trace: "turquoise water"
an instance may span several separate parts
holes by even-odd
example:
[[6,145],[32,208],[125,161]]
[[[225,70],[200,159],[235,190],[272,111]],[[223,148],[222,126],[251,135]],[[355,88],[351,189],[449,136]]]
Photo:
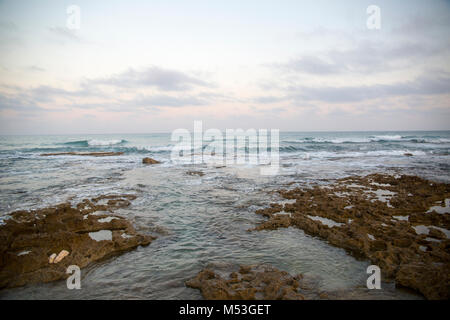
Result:
[[[37,136],[0,136],[0,217],[14,210],[48,206],[69,200],[75,203],[84,198],[109,193],[133,193],[139,195],[131,206],[118,212],[133,221],[138,229],[159,237],[151,245],[93,265],[82,271],[82,290],[68,290],[64,281],[0,291],[0,298],[76,298],[195,299],[200,298],[199,292],[185,287],[184,282],[210,263],[268,263],[292,273],[304,273],[318,279],[322,289],[331,290],[365,286],[367,261],[358,261],[340,249],[332,247],[322,240],[305,235],[301,230],[289,228],[274,231],[246,232],[262,219],[254,214],[255,210],[280,199],[269,191],[279,189],[295,182],[303,186],[315,183],[328,183],[324,179],[333,179],[354,174],[368,174],[374,172],[407,173],[446,182],[450,181],[450,131],[437,132],[412,132],[280,133],[280,172],[274,176],[261,176],[258,165],[228,164],[224,167],[181,163],[169,160],[173,144],[170,134]],[[41,153],[71,151],[84,152],[117,151],[124,152],[124,156],[102,157],[68,156],[40,157]],[[407,298],[416,297],[385,284],[380,292],[371,293],[374,298]],[[147,156],[162,161],[160,166],[144,166],[140,161]],[[190,170],[204,171],[203,177],[185,174]],[[414,154],[408,158],[405,153]]]

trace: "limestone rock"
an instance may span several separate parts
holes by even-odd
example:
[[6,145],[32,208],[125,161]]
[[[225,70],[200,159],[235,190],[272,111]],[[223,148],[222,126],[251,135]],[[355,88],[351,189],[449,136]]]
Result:
[[160,162],[151,158],[147,157],[145,157],[144,159],[143,157],[142,163],[145,164],[159,164]]
[[[395,176],[380,174],[374,174],[363,177],[355,176],[341,179],[325,187],[299,188],[278,191],[283,198],[296,201],[282,205],[276,203],[267,208],[255,211],[268,219],[257,226],[252,230],[272,230],[292,226],[302,229],[305,233],[319,237],[359,258],[366,258],[380,267],[384,277],[395,280],[398,284],[417,290],[429,299],[448,299],[450,295],[449,269],[450,265],[450,242],[445,233],[435,227],[450,230],[450,215],[427,211],[438,202],[450,198],[450,184],[432,182],[415,176]],[[417,233],[416,228],[426,226],[429,233],[425,234]],[[290,214],[278,214],[282,211]]]
[[[0,288],[15,287],[30,283],[47,282],[67,278],[66,269],[69,265],[76,265],[82,268],[95,261],[133,249],[140,245],[144,246],[150,244],[154,237],[137,233],[131,223],[122,217],[110,214],[116,209],[128,206],[136,196],[135,195],[104,195],[96,198],[83,200],[74,207],[69,203],[65,203],[52,207],[27,211],[23,210],[13,212],[4,224],[0,226]],[[89,233],[97,232],[108,229],[112,236],[110,240],[98,241],[90,237]],[[26,250],[30,253],[23,255],[17,254]],[[99,210],[106,214],[98,214]]]
[[299,292],[299,283],[300,275],[294,277],[287,273],[267,265],[253,265],[249,266],[242,266],[239,271],[230,273],[228,277],[223,277],[217,273],[210,269],[205,269],[198,273],[196,277],[186,282],[187,286],[193,288],[200,289],[203,297],[210,300],[252,300],[256,299],[273,300],[277,299],[292,300],[303,300],[304,296]]

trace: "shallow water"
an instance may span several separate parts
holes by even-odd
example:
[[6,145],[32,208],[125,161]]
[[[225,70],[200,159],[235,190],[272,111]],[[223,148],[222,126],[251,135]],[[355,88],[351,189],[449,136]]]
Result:
[[[271,231],[249,232],[262,218],[253,212],[275,201],[283,201],[272,190],[318,183],[324,185],[334,179],[354,174],[368,174],[374,172],[407,173],[442,181],[450,181],[449,132],[440,133],[352,134],[282,134],[282,146],[296,146],[296,151],[282,151],[280,173],[276,176],[260,176],[259,166],[235,165],[218,168],[204,165],[185,165],[169,162],[170,135],[2,137],[0,145],[0,209],[3,214],[21,208],[42,207],[69,200],[75,203],[84,198],[110,193],[132,193],[138,196],[131,206],[116,212],[133,221],[139,231],[156,235],[157,239],[149,245],[90,266],[82,271],[82,290],[68,290],[64,281],[29,286],[1,291],[0,298],[121,299],[201,299],[199,291],[185,287],[184,282],[197,274],[202,268],[211,263],[253,264],[267,263],[292,274],[303,273],[318,280],[322,290],[332,290],[365,287],[369,262],[356,260],[343,250],[329,245],[324,241],[307,235],[301,230],[290,228]],[[61,151],[125,151],[125,156],[99,158],[70,156],[40,157],[39,153]],[[419,298],[421,297],[395,288],[392,284],[382,283],[383,290],[368,293],[371,298]],[[145,155],[165,162],[156,166],[144,166],[140,162]],[[189,170],[203,171],[205,176],[187,175]],[[404,157],[403,152],[417,152],[413,157]],[[300,148],[308,150],[308,158]]]

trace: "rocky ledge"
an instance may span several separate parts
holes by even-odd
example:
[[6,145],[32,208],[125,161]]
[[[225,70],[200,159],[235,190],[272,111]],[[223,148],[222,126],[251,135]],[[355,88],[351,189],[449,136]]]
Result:
[[25,211],[16,211],[10,214],[8,219],[0,227],[0,288],[15,287],[31,283],[46,282],[67,278],[66,270],[69,265],[76,265],[82,268],[91,263],[134,248],[140,245],[147,245],[156,238],[150,236],[137,233],[131,223],[122,217],[111,214],[114,210],[129,206],[131,200],[135,199],[135,195],[106,195],[95,198],[83,200],[74,207],[69,203],[64,203],[54,207]]
[[311,290],[309,286],[304,280],[301,274],[293,276],[286,272],[264,264],[255,265],[240,266],[239,270],[234,271],[230,273],[217,271],[212,267],[206,268],[199,272],[196,277],[186,282],[187,286],[192,288],[199,289],[204,298],[210,300],[277,300],[281,299],[286,300],[301,300],[305,299],[305,293]]
[[204,299],[212,300],[323,300],[374,299],[386,299],[385,295],[378,295],[376,291],[361,287],[357,287],[346,289],[339,289],[324,291],[320,284],[322,279],[309,275],[300,274],[293,275],[269,265],[265,264],[244,265],[238,266],[228,263],[222,264],[211,263],[194,277],[185,283],[187,287],[199,289]]
[[146,158],[143,158],[142,163],[145,164],[157,164],[162,163],[154,159],[148,157],[144,157]]
[[450,184],[432,182],[415,176],[373,174],[363,177],[355,176],[341,179],[330,185],[279,191],[283,198],[290,200],[290,203],[273,203],[267,208],[255,211],[268,219],[259,225],[253,230],[272,230],[291,226],[302,229],[306,233],[327,240],[330,244],[344,249],[354,256],[367,259],[380,267],[383,275],[389,279],[395,280],[395,284],[419,291],[428,299],[450,299],[450,215],[448,211],[448,202],[450,198]]

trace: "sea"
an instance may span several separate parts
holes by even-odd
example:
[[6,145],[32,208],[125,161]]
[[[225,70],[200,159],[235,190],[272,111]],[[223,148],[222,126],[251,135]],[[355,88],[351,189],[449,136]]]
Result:
[[[8,218],[8,213],[16,210],[42,208],[69,201],[75,204],[83,199],[105,194],[134,194],[138,196],[129,207],[115,212],[132,221],[139,232],[155,235],[157,239],[149,245],[89,266],[82,270],[81,290],[68,290],[65,281],[31,285],[0,291],[0,299],[201,299],[200,291],[185,286],[185,281],[193,277],[203,268],[209,265],[215,266],[266,263],[292,274],[302,273],[315,280],[321,291],[347,290],[366,287],[368,261],[358,259],[318,238],[307,235],[301,230],[293,228],[254,232],[247,231],[264,219],[253,212],[274,202],[282,202],[275,190],[331,183],[336,179],[352,175],[365,175],[373,173],[410,174],[441,182],[450,182],[450,131],[378,131],[374,132],[279,132],[279,171],[272,175],[261,175],[262,164],[236,161],[219,165],[199,162],[193,163],[174,159],[172,152],[178,141],[172,141],[172,133],[87,135],[0,135],[0,225]],[[371,290],[366,297],[373,299],[422,299],[419,295],[383,281],[381,290]],[[40,154],[64,152],[123,152],[123,155],[100,157],[71,155],[45,156]],[[157,165],[143,165],[143,157],[150,157],[162,163]],[[190,171],[200,171],[205,175],[189,174]],[[195,155],[200,150],[192,150]]]

